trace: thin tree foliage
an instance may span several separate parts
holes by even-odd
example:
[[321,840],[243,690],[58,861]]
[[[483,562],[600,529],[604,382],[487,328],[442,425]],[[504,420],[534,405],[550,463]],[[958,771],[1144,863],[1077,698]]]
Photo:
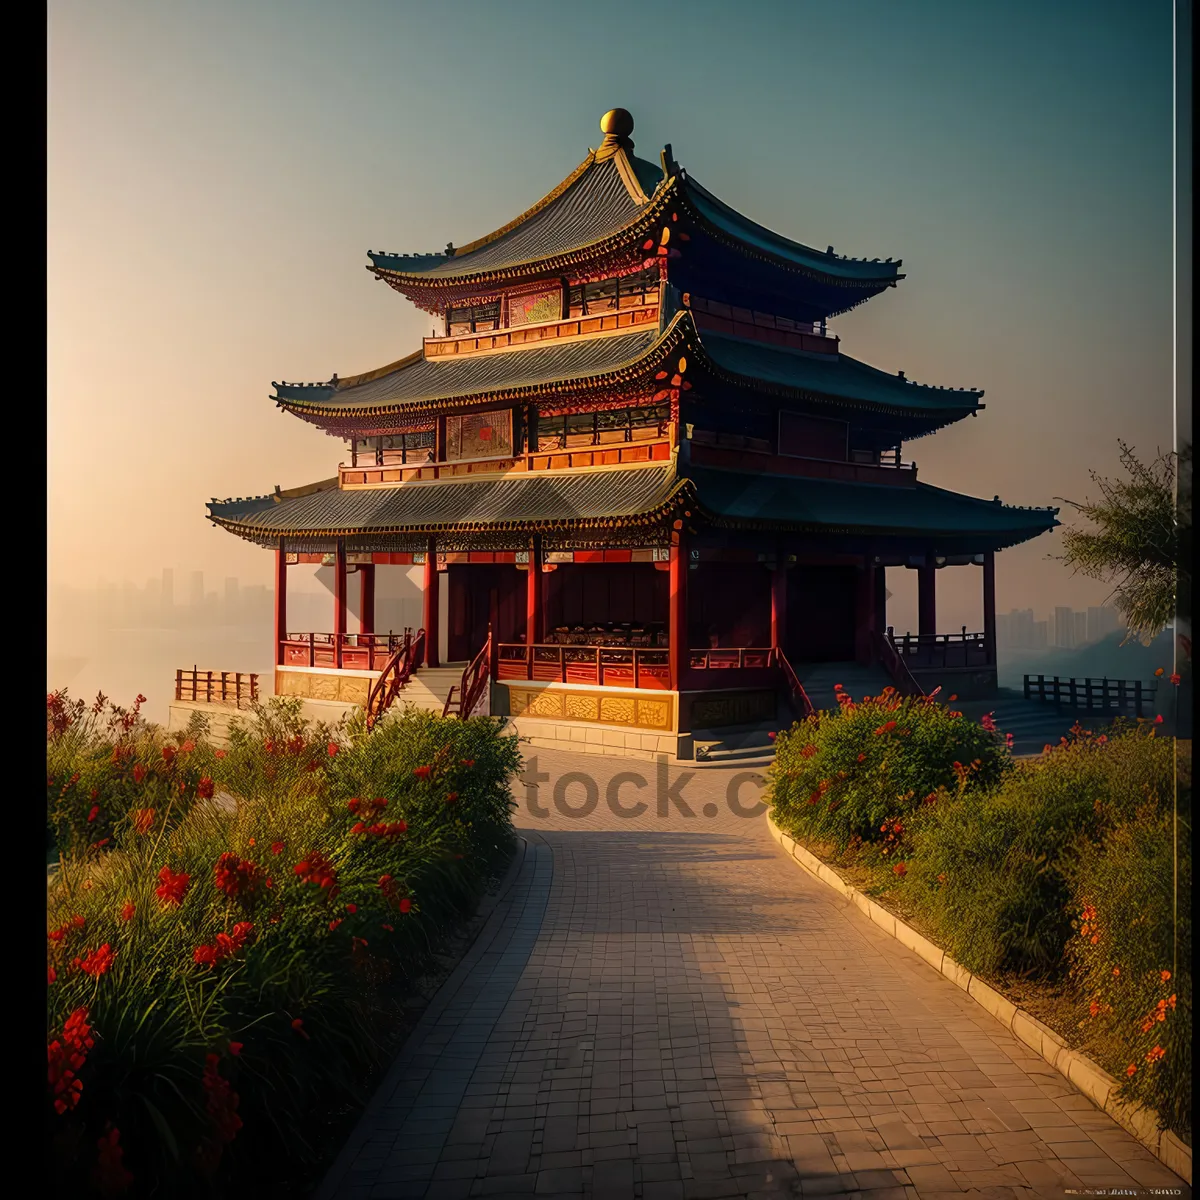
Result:
[[[1110,478],[1090,472],[1102,498],[1081,502],[1055,497],[1072,508],[1091,526],[1068,526],[1063,535],[1065,553],[1060,559],[1079,574],[1113,583],[1112,601],[1127,626],[1126,641],[1135,636],[1147,645],[1174,621],[1180,591],[1190,592],[1190,563],[1180,561],[1181,524],[1190,525],[1190,443],[1179,453],[1160,453],[1149,463],[1143,463],[1128,444],[1118,441],[1124,477]],[[1184,487],[1177,494],[1177,476]]]

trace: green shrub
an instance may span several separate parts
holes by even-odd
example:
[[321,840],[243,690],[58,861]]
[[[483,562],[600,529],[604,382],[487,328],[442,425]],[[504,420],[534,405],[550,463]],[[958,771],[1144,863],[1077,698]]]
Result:
[[925,918],[939,943],[967,969],[990,977],[1007,970],[1050,977],[1060,971],[1070,930],[1068,875],[1084,844],[1149,798],[1164,803],[1172,793],[1172,747],[1168,741],[1146,735],[1140,727],[1109,736],[1089,737],[1081,729],[1073,739],[1036,760],[1020,763],[991,791],[942,796],[925,810],[913,830],[913,846],[904,885],[907,896]]
[[1171,806],[1147,802],[1130,817],[1109,827],[1098,842],[1085,842],[1069,871],[1074,933],[1066,948],[1072,976],[1087,1007],[1086,1027],[1097,1051],[1122,1082],[1121,1096],[1156,1109],[1166,1129],[1190,1137],[1191,1075],[1191,930],[1190,909],[1191,853],[1189,823],[1181,822],[1178,832],[1178,906],[1175,902],[1175,828]]
[[205,742],[203,725],[171,735],[145,722],[139,714],[144,697],[138,696],[130,710],[111,703],[101,694],[90,707],[63,690],[47,696],[47,844],[65,854],[78,854],[111,846],[118,826],[134,808],[151,809],[161,815],[169,810],[176,821],[198,800],[211,796],[215,763],[213,748]]
[[[170,757],[204,762],[215,792],[178,803],[155,782],[152,806],[137,792],[114,822],[111,846],[66,854],[48,893],[51,1172],[63,1191],[118,1191],[131,1171],[138,1193],[227,1196],[263,1171],[316,1163],[315,1121],[334,1108],[362,1103],[364,1086],[389,1049],[405,981],[425,967],[435,941],[469,910],[513,841],[508,780],[520,764],[515,744],[486,717],[462,723],[422,713],[391,719],[367,738],[360,721],[331,738],[328,730],[298,727],[295,706],[283,702],[261,708],[223,754],[202,738]],[[93,729],[93,756],[103,758],[104,732]],[[144,730],[148,744],[168,743],[158,731]]]
[[845,848],[853,841],[880,844],[880,852],[902,857],[906,843],[906,819],[928,799],[949,788],[969,796],[997,781],[1010,764],[1001,734],[964,719],[959,712],[928,698],[904,698],[889,687],[879,696],[856,703],[839,689],[839,711],[820,713],[780,733],[768,786],[768,799],[775,822],[790,831]]

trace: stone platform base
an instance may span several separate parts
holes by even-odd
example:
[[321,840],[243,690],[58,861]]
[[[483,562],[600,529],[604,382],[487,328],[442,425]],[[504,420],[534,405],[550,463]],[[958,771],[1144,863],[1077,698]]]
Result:
[[635,758],[653,761],[662,755],[673,760],[692,758],[692,735],[665,732],[652,733],[632,727],[565,722],[524,717],[508,717],[507,731],[516,733],[527,746],[607,756],[617,755],[624,758]]

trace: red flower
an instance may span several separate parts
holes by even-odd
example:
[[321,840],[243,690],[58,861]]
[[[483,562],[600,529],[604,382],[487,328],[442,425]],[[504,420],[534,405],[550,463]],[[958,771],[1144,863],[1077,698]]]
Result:
[[48,966],[47,973],[48,985],[56,982],[57,976],[56,969],[52,966]]
[[215,757],[218,759],[224,759],[227,753],[224,749],[219,749],[215,751]]
[[235,924],[230,935],[223,932],[217,934],[215,942],[211,945],[197,946],[193,953],[194,961],[199,964],[211,966],[225,958],[231,957],[243,948],[253,926],[251,922],[240,922]]
[[769,731],[767,735],[770,741],[776,740],[777,736],[777,733],[773,731]]
[[357,814],[362,806],[361,798],[355,798],[351,798],[347,803],[347,807],[350,812]]
[[236,1112],[240,1097],[232,1090],[230,1082],[219,1074],[219,1056],[211,1053],[206,1056],[206,1064],[201,1079],[207,1095],[206,1108],[214,1133],[201,1150],[202,1165],[210,1171],[219,1163],[224,1145],[232,1141],[243,1124]]
[[949,698],[949,701],[952,702],[956,701],[958,698],[956,694],[952,694]]
[[99,814],[100,810],[98,806],[93,805],[88,815],[87,820],[90,823],[95,821]]
[[329,757],[335,757],[339,748],[337,743],[331,741],[328,743],[327,750]]
[[243,1048],[243,1043],[234,1041],[229,1042],[229,1051],[234,1057],[239,1056]]
[[1159,724],[1163,723],[1163,717],[1161,714],[1157,714],[1154,720],[1154,724]]
[[382,929],[389,932],[394,932],[394,927],[389,924],[385,923],[381,925]]
[[468,767],[472,767],[476,764],[474,759],[465,758],[461,760],[460,759],[461,765]]
[[90,1036],[90,1027],[87,1022],[88,1010],[85,1006],[72,1011],[64,1024],[61,1042],[57,1039],[48,1044],[48,1080],[55,1110],[60,1116],[77,1105],[83,1084],[76,1078],[76,1072],[85,1064],[87,1052],[94,1046],[94,1040]]
[[452,791],[447,794],[445,799],[448,804],[454,803],[458,799],[458,794],[456,791]]
[[905,862],[897,862],[892,869],[894,874],[902,878],[907,872],[907,868]]
[[216,887],[230,898],[253,898],[262,880],[261,868],[252,861],[240,859],[233,852],[223,852],[214,866],[214,880]]
[[200,799],[212,799],[214,792],[214,784],[212,779],[207,776],[202,777],[197,786],[197,794]]
[[76,957],[71,964],[85,973],[98,978],[109,970],[115,958],[115,954],[111,949],[110,944],[106,943],[98,949],[88,953],[82,958]]
[[1154,673],[1155,677],[1161,677],[1164,673],[1164,667],[1160,667],[1155,669]]
[[1177,673],[1172,673],[1169,678],[1169,682],[1174,685],[1178,686],[1181,681],[1181,676]]
[[430,765],[425,765],[413,769],[413,775],[418,778],[427,780],[429,777],[432,769]]
[[864,761],[866,756],[865,753],[860,753],[857,757],[857,761],[860,763]]
[[127,901],[120,910],[120,916],[123,921],[128,921],[133,917],[136,911],[136,907],[132,901]]
[[407,914],[411,909],[412,903],[410,898],[406,897],[399,900],[399,912]]
[[104,1196],[114,1196],[127,1191],[133,1181],[133,1175],[123,1164],[123,1148],[119,1145],[120,1137],[119,1129],[109,1123],[103,1136],[97,1140],[98,1158],[92,1173],[92,1182],[98,1192]]
[[194,751],[196,747],[195,742],[189,738],[183,742],[180,748],[182,753],[190,753]]
[[155,889],[157,897],[166,905],[180,905],[189,886],[190,876],[186,873],[173,873],[169,866],[164,866],[159,873],[160,885]]
[[329,931],[335,931],[343,922],[344,918],[335,918],[329,922]]
[[359,834],[365,832],[367,828],[364,822],[358,821],[351,827],[350,832],[354,834]]
[[310,1037],[303,1027],[303,1022],[301,1018],[295,1018],[291,1023],[291,1028],[306,1040],[311,1040]]
[[284,843],[281,841],[272,842],[271,853],[276,856],[280,854],[284,848]]

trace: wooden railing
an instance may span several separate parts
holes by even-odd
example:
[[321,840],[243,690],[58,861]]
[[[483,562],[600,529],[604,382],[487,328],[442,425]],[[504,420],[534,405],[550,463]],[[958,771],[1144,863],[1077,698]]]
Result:
[[895,642],[892,628],[888,627],[886,633],[877,634],[877,648],[881,664],[891,678],[896,689],[904,696],[922,696],[926,694],[913,677],[904,658],[899,653]]
[[381,670],[406,637],[411,638],[411,630],[406,630],[403,635],[393,633],[375,634],[289,633],[280,648],[280,666],[327,667],[341,669]]
[[226,705],[238,708],[248,708],[258,701],[258,675],[254,673],[200,671],[194,665],[191,670],[177,669],[176,676],[175,699],[179,701],[187,701]]
[[419,629],[414,637],[410,628],[406,629],[393,652],[383,667],[379,678],[374,681],[369,692],[366,708],[366,722],[369,731],[388,710],[424,657],[426,636],[424,629]]
[[537,644],[531,645],[498,643],[496,679],[521,679],[550,682],[582,683],[595,685],[664,690],[669,689],[669,654],[666,648],[617,647],[592,645]]
[[339,480],[342,487],[364,487],[414,481],[477,475],[488,475],[597,466],[614,466],[669,460],[671,451],[671,437],[658,437],[656,432],[656,437],[574,447],[521,451],[507,456],[390,466],[339,466]]
[[774,665],[776,651],[772,647],[760,648],[694,649],[689,651],[689,667],[694,670],[762,668],[768,668]]
[[1152,702],[1156,692],[1155,686],[1137,681],[1088,678],[1061,678],[1057,676],[1033,675],[1025,674],[1023,688],[1025,698],[1043,701],[1092,713],[1096,712],[1121,714],[1133,710],[1136,716],[1141,717],[1146,706]]
[[464,720],[472,716],[486,692],[489,680],[492,651],[492,634],[489,627],[488,635],[482,648],[464,670],[459,684],[452,685],[443,708],[443,717],[454,715]]
[[789,699],[798,716],[802,720],[814,714],[815,709],[799,679],[782,649],[775,648],[775,660],[781,669],[789,691]]
[[506,348],[511,346],[542,343],[646,326],[658,321],[659,305],[656,297],[653,302],[597,314],[572,317],[552,322],[534,323],[481,332],[427,338],[423,340],[425,358],[462,355]]
[[968,633],[965,625],[959,634],[907,634],[897,639],[889,626],[888,635],[897,652],[910,668],[955,667],[995,667],[995,659],[984,632]]

